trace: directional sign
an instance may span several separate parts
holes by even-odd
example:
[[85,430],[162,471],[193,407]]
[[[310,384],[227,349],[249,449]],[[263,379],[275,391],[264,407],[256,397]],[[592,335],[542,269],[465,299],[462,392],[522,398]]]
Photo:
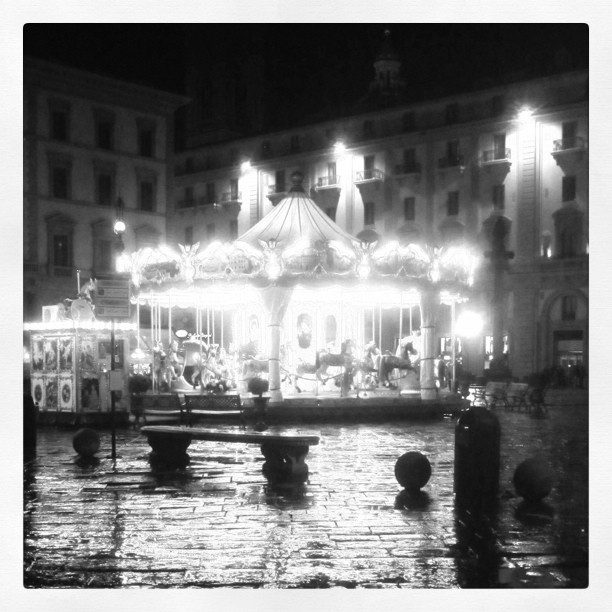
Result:
[[129,318],[130,314],[130,282],[128,278],[118,277],[112,278],[99,278],[96,282],[96,290],[94,296],[95,313],[96,317],[109,318]]

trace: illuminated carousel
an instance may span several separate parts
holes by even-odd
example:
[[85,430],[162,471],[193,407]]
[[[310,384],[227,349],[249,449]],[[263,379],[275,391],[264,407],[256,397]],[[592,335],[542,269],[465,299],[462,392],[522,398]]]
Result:
[[233,243],[213,242],[201,250],[198,242],[190,246],[147,248],[120,257],[118,270],[131,276],[139,324],[143,309],[151,312],[146,331],[164,364],[155,368],[153,389],[181,392],[198,387],[211,389],[216,385],[235,386],[241,394],[247,390],[250,378],[267,378],[271,404],[294,395],[361,396],[381,392],[411,393],[422,400],[437,399],[434,370],[436,310],[442,302],[452,305],[465,299],[473,280],[476,257],[462,245],[434,248],[423,244],[358,240],[333,222],[302,189],[302,173],[292,175],[293,187],[274,209]]

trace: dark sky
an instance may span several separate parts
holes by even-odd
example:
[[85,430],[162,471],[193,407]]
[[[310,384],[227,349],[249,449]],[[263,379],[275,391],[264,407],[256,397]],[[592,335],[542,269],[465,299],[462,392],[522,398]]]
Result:
[[298,24],[29,24],[24,27],[24,53],[183,94],[185,65],[188,61],[198,70],[206,71],[211,61],[222,60],[234,65],[252,53],[260,53],[265,61],[268,98],[291,107],[294,113],[316,113],[318,105],[342,109],[363,96],[373,75],[373,61],[382,41],[385,28],[389,28],[393,47],[402,60],[403,77],[407,80],[411,99],[454,93],[489,84],[502,77],[526,78],[566,69],[588,67],[588,27],[583,24]]

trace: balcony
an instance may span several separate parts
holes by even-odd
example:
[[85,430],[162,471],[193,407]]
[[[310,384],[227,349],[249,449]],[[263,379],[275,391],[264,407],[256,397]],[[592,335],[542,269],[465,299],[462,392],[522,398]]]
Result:
[[357,185],[372,183],[379,183],[385,181],[385,174],[381,169],[371,168],[356,172],[355,183]]
[[446,156],[438,160],[438,169],[444,171],[453,170],[457,170],[462,174],[465,170],[464,158],[461,154],[456,156]]
[[586,150],[586,143],[585,138],[573,136],[575,137],[561,139],[553,141],[553,149],[551,153],[557,164],[561,166],[563,164],[581,160]]
[[400,181],[410,178],[417,181],[420,179],[421,173],[421,165],[417,162],[409,164],[399,164],[395,166],[395,170],[394,175],[396,179]]
[[341,190],[340,181],[341,177],[336,175],[327,175],[329,176],[318,177],[317,182],[315,186],[315,191],[335,190],[339,192]]
[[503,171],[506,173],[509,172],[512,163],[511,160],[511,150],[508,148],[495,148],[493,149],[484,150],[481,155],[480,162],[480,166],[486,170],[489,171],[496,169]]
[[283,183],[281,184],[272,184],[268,186],[268,190],[267,197],[275,207],[283,198],[287,197],[286,185]]
[[241,207],[242,201],[242,195],[240,192],[232,191],[221,193],[221,204],[224,209],[230,212],[237,213],[239,212]]

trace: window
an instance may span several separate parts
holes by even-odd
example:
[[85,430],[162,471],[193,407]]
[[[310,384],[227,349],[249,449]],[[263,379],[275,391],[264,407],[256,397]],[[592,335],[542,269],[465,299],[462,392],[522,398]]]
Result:
[[144,179],[139,181],[139,209],[144,211],[148,211],[150,212],[154,210],[154,183],[150,180]]
[[446,124],[452,124],[457,122],[459,118],[459,107],[457,103],[451,103],[446,106]]
[[327,207],[325,211],[328,217],[333,221],[337,220],[336,219],[336,208],[334,207]]
[[373,225],[375,222],[375,204],[372,202],[365,202],[364,205],[364,225]]
[[403,170],[405,173],[414,172],[417,166],[416,159],[416,151],[414,148],[410,148],[403,151]]
[[337,166],[335,161],[333,162],[328,162],[327,166],[327,170],[328,182],[331,185],[336,184]]
[[574,321],[576,318],[577,303],[577,299],[575,295],[571,295],[567,296],[563,296],[561,302],[561,319],[564,321]]
[[188,207],[194,205],[194,190],[193,186],[188,186],[184,188],[184,206]]
[[191,157],[187,157],[185,160],[185,173],[190,173],[194,172],[194,159]]
[[407,112],[403,114],[402,119],[402,128],[404,132],[414,131],[415,127],[415,114],[412,110],[411,112]]
[[459,141],[447,141],[446,152],[447,160],[451,162],[457,161],[459,157]]
[[560,257],[574,257],[578,255],[579,235],[575,228],[567,227],[560,232]]
[[48,157],[49,163],[49,192],[51,197],[61,199],[71,199],[71,177],[72,161],[70,157],[62,154],[54,153],[49,153]]
[[185,235],[184,242],[185,245],[192,245],[193,243],[193,226],[187,226],[184,231]]
[[70,264],[69,236],[65,234],[57,234],[53,236],[53,265],[57,267],[68,267]]
[[230,179],[230,197],[231,201],[236,201],[239,199],[238,184],[238,180],[236,179]]
[[208,241],[210,241],[214,240],[216,231],[214,223],[208,223],[206,227],[207,233],[207,237]]
[[229,221],[229,239],[231,240],[235,240],[238,236],[238,221],[234,219]]
[[51,194],[53,198],[69,199],[69,168],[62,166],[54,166],[51,170]]
[[564,176],[562,179],[562,202],[574,201],[576,198],[576,176]]
[[74,221],[70,218],[60,214],[57,214],[47,218],[47,234],[49,273],[55,276],[72,276],[73,254],[74,226]]
[[415,221],[415,197],[411,196],[404,199],[404,221]]
[[497,210],[504,210],[505,206],[505,185],[494,185],[493,188],[492,195],[493,203],[493,207]]
[[109,150],[113,150],[114,121],[112,117],[106,114],[98,114],[96,118],[95,130],[96,144],[97,147],[102,149]]
[[68,141],[68,117],[69,117],[67,108],[61,108],[53,107],[50,112],[50,134],[52,139],[60,141]]
[[500,133],[493,136],[493,154],[495,160],[501,160],[506,159],[506,133]]
[[110,206],[113,200],[113,186],[112,175],[105,173],[99,173],[96,177],[96,203],[100,205]]
[[216,191],[215,184],[213,183],[207,183],[206,186],[206,204],[211,204],[215,203],[216,199]]
[[562,149],[568,149],[576,147],[576,140],[577,122],[572,121],[570,122],[564,122],[562,125]]
[[281,193],[285,191],[285,170],[279,170],[275,172],[275,193]]
[[447,197],[447,216],[455,216],[459,214],[459,191],[449,191]]
[[290,149],[292,153],[296,153],[300,151],[300,140],[299,135],[292,135],[290,141]]
[[113,272],[113,241],[110,239],[96,239],[94,243],[94,269],[96,273],[105,272]]
[[155,126],[153,123],[146,122],[140,122],[138,129],[138,147],[139,155],[145,157],[154,157]]

